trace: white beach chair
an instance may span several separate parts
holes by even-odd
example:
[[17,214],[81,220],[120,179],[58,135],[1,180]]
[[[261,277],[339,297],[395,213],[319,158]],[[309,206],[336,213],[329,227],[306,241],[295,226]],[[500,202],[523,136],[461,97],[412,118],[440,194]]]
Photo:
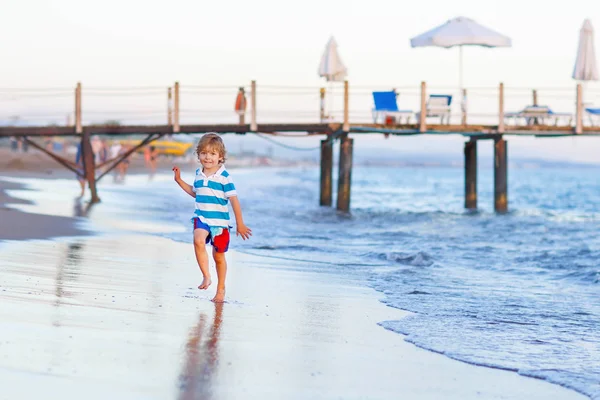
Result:
[[572,113],[557,113],[551,110],[549,106],[532,105],[526,107],[522,110],[517,112],[512,112],[506,113],[504,117],[509,123],[512,118],[514,125],[519,125],[519,120],[523,120],[526,125],[537,125],[535,124],[548,125],[553,123],[556,127],[560,119],[564,118],[568,120],[566,124],[571,126],[572,120]]
[[[433,94],[429,96],[426,107],[426,117],[440,117],[440,123],[444,125],[444,117],[446,120],[446,124],[450,124],[450,122],[452,95],[443,95]],[[420,111],[415,115],[418,121],[420,117]]]

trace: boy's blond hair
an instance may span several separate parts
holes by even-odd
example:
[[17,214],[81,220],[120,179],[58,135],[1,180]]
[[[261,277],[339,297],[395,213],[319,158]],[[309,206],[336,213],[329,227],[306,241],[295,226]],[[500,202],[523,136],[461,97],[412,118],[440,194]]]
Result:
[[224,163],[226,159],[226,149],[223,141],[221,137],[216,133],[212,132],[204,135],[200,140],[196,148],[196,154],[199,155],[203,150],[207,149],[216,150],[221,158],[220,163]]

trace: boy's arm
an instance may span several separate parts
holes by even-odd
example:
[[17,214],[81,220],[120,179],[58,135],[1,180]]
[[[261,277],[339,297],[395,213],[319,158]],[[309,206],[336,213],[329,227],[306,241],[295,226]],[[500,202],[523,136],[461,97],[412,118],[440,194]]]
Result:
[[186,183],[183,179],[179,178],[180,179],[176,179],[177,184],[187,193],[191,196],[195,198],[196,196],[192,186]]
[[179,167],[175,166],[172,169],[174,173],[174,179],[179,186],[187,193],[191,196],[195,198],[196,196],[195,191],[194,193],[194,188],[181,179]]
[[243,240],[249,239],[252,234],[251,229],[244,224],[241,207],[240,203],[237,196],[233,196],[229,198],[235,216],[236,222],[236,235],[241,236]]

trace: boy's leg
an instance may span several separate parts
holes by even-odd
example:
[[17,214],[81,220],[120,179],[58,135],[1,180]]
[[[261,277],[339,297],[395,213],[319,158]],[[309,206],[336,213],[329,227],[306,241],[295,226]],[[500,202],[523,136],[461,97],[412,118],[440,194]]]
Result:
[[218,281],[217,287],[217,291],[215,297],[211,300],[214,302],[223,302],[225,297],[225,284],[227,269],[227,264],[224,252],[220,253],[213,247],[213,257],[215,261]]
[[197,287],[200,289],[207,289],[211,283],[211,279],[209,270],[209,266],[208,255],[206,249],[206,239],[209,233],[209,232],[203,229],[199,228],[200,229],[194,229],[194,248],[196,257],[198,264],[203,276],[203,282]]
[[81,192],[79,197],[83,197],[85,193],[85,185],[86,181],[83,179],[78,179],[80,185],[81,191]]

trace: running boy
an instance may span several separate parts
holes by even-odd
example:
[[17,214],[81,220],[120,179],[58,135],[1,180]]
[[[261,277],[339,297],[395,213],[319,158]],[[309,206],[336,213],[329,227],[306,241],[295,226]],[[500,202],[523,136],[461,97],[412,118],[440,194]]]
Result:
[[179,167],[173,166],[174,179],[183,190],[195,199],[195,215],[192,219],[194,227],[194,246],[196,258],[204,279],[198,289],[206,289],[212,284],[209,268],[208,254],[205,245],[210,242],[213,247],[213,257],[215,261],[218,281],[216,294],[211,301],[223,303],[225,295],[225,283],[227,268],[225,253],[228,249],[230,240],[229,229],[229,215],[228,202],[230,202],[236,219],[236,234],[245,240],[251,237],[251,229],[244,224],[240,205],[234,185],[229,174],[225,169],[226,149],[221,137],[215,133],[207,133],[200,140],[195,151],[203,168],[197,169],[193,187],[181,179]]

